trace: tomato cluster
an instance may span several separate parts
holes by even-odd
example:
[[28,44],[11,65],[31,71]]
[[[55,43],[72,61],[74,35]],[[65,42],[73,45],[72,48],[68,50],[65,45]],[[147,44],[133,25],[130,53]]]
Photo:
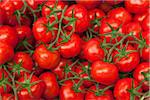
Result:
[[149,90],[150,86],[150,66],[149,62],[150,52],[150,27],[149,0],[76,0],[72,1],[60,0],[0,0],[0,100],[149,100],[150,98]]

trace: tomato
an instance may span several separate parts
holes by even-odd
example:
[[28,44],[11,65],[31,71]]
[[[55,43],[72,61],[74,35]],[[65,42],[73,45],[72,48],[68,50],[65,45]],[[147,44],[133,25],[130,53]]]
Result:
[[[35,99],[39,99],[42,95],[43,92],[45,88],[45,85],[43,81],[40,81],[40,79],[34,75],[28,75],[28,74],[25,76],[23,76],[18,79],[19,80],[17,81],[23,85],[21,86],[18,84],[16,84],[17,88],[19,88],[19,91],[17,92],[19,100],[24,100],[31,99],[29,100]],[[28,89],[30,89],[31,94],[30,94]],[[36,82],[38,83],[35,83]]]
[[[59,95],[60,96],[60,100],[72,100],[70,99],[75,100],[83,100],[84,98],[84,93],[79,92],[75,92],[72,88],[74,84],[75,83],[70,80],[67,81],[65,81],[61,87]],[[82,90],[83,90],[83,87],[81,86],[77,89]],[[76,84],[76,81],[75,82]]]
[[[110,90],[109,89],[102,92],[96,93],[98,94],[97,96],[95,91],[95,93],[90,91],[91,90],[96,91],[96,86],[92,86],[89,88],[89,92],[88,90],[85,96],[85,100],[114,100],[112,91]],[[99,86],[98,88],[99,90],[103,90],[103,88]]]
[[41,45],[37,47],[34,52],[33,57],[35,61],[39,66],[40,68],[47,69],[53,69],[58,65],[60,60],[60,56],[58,52],[59,51],[51,51],[47,49],[45,45]]
[[[85,7],[79,4],[73,4],[75,5],[71,5],[66,11],[64,15],[67,19],[64,19],[63,22],[66,26],[68,24],[70,25],[65,28],[69,31],[70,31],[74,29],[75,27],[75,30],[74,31],[78,33],[81,33],[87,30],[89,25],[89,19],[87,10],[84,8]],[[73,28],[74,23],[75,25]]]
[[142,13],[146,11],[148,9],[149,5],[149,1],[147,0],[135,0],[137,1],[131,0],[126,0],[125,3],[125,7],[129,12],[137,14],[138,13]]
[[118,72],[118,68],[113,64],[101,61],[96,61],[94,62],[93,62],[91,67],[91,71],[90,74],[91,72],[91,77],[96,81],[104,85],[109,85],[115,83],[116,81],[119,77]]
[[150,15],[148,14],[143,20],[142,22],[142,26],[143,30],[148,31],[150,28],[150,19],[149,21]]
[[90,22],[90,27],[94,29],[95,32],[98,32],[99,31],[100,23],[101,19],[105,16],[105,14],[102,10],[95,8],[96,9],[92,9],[88,11],[88,14]]
[[[115,83],[114,91],[114,95],[116,99],[117,100],[122,100],[123,97],[123,100],[130,100],[131,92],[130,94],[129,90],[134,89],[139,85],[137,81],[131,78],[125,78],[118,80],[116,84]],[[140,92],[142,90],[140,89],[136,92]],[[136,98],[137,100],[137,95]],[[133,84],[133,88],[132,86]]]
[[100,3],[100,1],[94,0],[74,0],[78,3],[76,4],[80,4],[84,6],[85,8],[90,9],[97,7]]
[[[51,13],[52,15],[52,10],[51,12],[50,8],[47,7],[51,7],[54,11],[61,10],[63,10],[65,6],[65,3],[61,1],[56,2],[55,0],[55,2],[50,0],[51,1],[46,2],[44,6],[42,8],[42,16],[45,17],[50,15]],[[60,20],[61,16],[61,12],[58,12],[57,15],[57,16]],[[56,5],[56,3],[57,3],[57,4]]]
[[108,12],[108,16],[109,18],[113,18],[118,20],[121,21],[122,24],[125,24],[131,21],[132,19],[132,17],[128,11],[122,7],[118,7],[118,8],[113,9]]
[[14,95],[13,95],[9,93],[6,93],[1,95],[2,96],[2,100],[15,100]]
[[[87,79],[83,81],[83,85],[86,87],[88,87],[92,85],[94,83],[88,80],[89,76],[88,73],[86,73],[89,71],[88,67],[90,66],[88,62],[82,62],[81,65],[77,66],[77,69],[76,67],[75,72],[79,74],[80,78],[87,78]],[[87,72],[86,72],[86,71],[87,71]]]
[[10,79],[7,72],[2,68],[0,68],[0,94],[5,93],[7,93],[11,91],[11,88],[9,84],[7,83],[10,82]]
[[[132,32],[132,33],[135,37],[139,38],[140,34],[141,31],[142,33],[142,28],[139,22],[130,22],[128,23],[124,25],[123,24],[122,31],[123,33],[128,34]],[[130,40],[133,40],[133,38],[131,37],[127,38]]]
[[144,18],[149,14],[147,12],[140,14],[136,14],[133,18],[133,20],[136,22],[140,22],[141,24],[144,19]]
[[39,7],[37,6],[42,3],[41,1],[37,0],[26,0],[26,2],[28,5],[29,6],[34,10],[35,10]]
[[3,25],[5,23],[6,17],[6,12],[2,9],[0,7],[0,25]]
[[0,42],[3,42],[13,47],[15,47],[17,45],[18,41],[18,39],[15,29],[11,28],[13,27],[7,26],[3,25],[5,26],[0,26]]
[[[63,43],[64,39],[63,41],[64,38],[59,38],[57,45],[58,46],[60,46],[59,51],[62,57],[63,56],[65,58],[69,58],[77,56],[80,52],[81,50],[81,41],[80,37],[76,34],[73,33],[70,37],[71,38],[67,39],[67,41]],[[70,33],[69,31],[67,34],[67,37]]]
[[57,96],[58,96],[59,92],[59,86],[57,82],[57,80],[55,74],[54,74],[50,72],[46,72],[42,73],[39,77],[42,81],[43,80],[46,85],[43,95],[44,98],[48,99],[52,98],[51,99]]
[[[119,20],[112,18],[106,18],[101,21],[101,25],[99,29],[99,34],[103,36],[101,36],[99,37],[103,40],[106,39],[106,42],[111,42],[115,43],[116,42],[115,39],[116,37],[118,41],[119,39],[120,41],[120,37],[118,37],[117,33],[121,33],[122,32],[122,28],[119,26],[121,26],[121,22]],[[113,30],[109,27],[111,26],[114,30]],[[108,33],[111,33],[107,35],[104,35]],[[118,31],[117,29],[120,27],[120,28]],[[110,39],[113,38],[112,40]]]
[[[135,79],[139,82],[141,82],[144,78],[143,74],[142,73],[142,72],[147,73],[149,73],[150,69],[150,66],[148,62],[143,62],[139,64],[134,71],[133,74],[134,79]],[[145,81],[142,86],[143,90],[144,90],[148,91],[150,86],[148,81]]]
[[97,60],[103,60],[104,58],[104,51],[100,46],[100,41],[96,38],[92,38],[94,39],[91,39],[85,43],[82,51],[83,53],[83,57],[87,60],[91,62],[93,62]]
[[117,48],[121,51],[114,50],[113,55],[113,61],[115,64],[119,69],[119,71],[124,72],[131,72],[134,68],[135,70],[135,68],[139,63],[140,61],[139,54],[133,46],[129,45],[125,46],[124,44],[123,47],[119,47]]
[[8,61],[9,61],[13,58],[14,54],[14,51],[12,47],[4,43],[1,43],[0,41],[0,65],[1,65],[7,62]]

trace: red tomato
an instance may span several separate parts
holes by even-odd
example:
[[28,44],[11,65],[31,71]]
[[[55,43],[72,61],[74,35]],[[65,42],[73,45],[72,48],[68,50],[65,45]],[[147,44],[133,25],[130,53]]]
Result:
[[91,77],[98,82],[104,85],[109,85],[115,83],[118,78],[119,78],[118,71],[117,67],[113,64],[101,61],[97,61],[93,62],[93,63],[91,67]]
[[[69,31],[73,30],[73,23],[75,23],[75,32],[80,33],[81,33],[87,30],[87,29],[89,25],[89,19],[87,10],[84,8],[85,7],[79,4],[73,4],[75,5],[71,5],[66,11],[64,15],[67,19],[64,19],[63,22],[65,25],[70,24],[70,25],[65,28]],[[75,18],[72,17],[73,15],[74,17]]]
[[[55,2],[50,0],[51,1],[46,2],[44,6],[42,8],[42,16],[45,17],[50,15],[51,13],[51,12],[50,8],[47,7],[51,7],[54,11],[59,10],[63,10],[65,6],[65,3],[61,1],[58,1],[56,5],[56,0]],[[57,15],[57,16],[60,20],[61,16],[61,12],[58,12]],[[57,7],[54,7],[55,6]],[[52,14],[52,16],[53,16],[53,15]]]
[[[63,85],[61,87],[59,97],[60,95],[60,100],[83,100],[84,98],[84,94],[80,92],[75,92],[72,88],[74,84],[71,80],[67,80],[69,81],[65,81]],[[81,86],[77,89],[82,90],[83,90],[83,87]]]
[[18,41],[18,39],[15,29],[11,28],[13,27],[7,26],[3,25],[5,26],[0,26],[0,42],[6,43],[7,44],[13,47],[15,47],[17,45]]
[[6,93],[1,95],[2,96],[2,100],[15,100],[14,95],[13,95],[9,93]]
[[33,57],[35,61],[39,66],[40,68],[47,69],[52,69],[56,67],[59,63],[60,59],[60,56],[58,52],[56,51],[51,51],[47,49],[45,45],[41,45],[37,47],[34,52]]
[[0,68],[0,94],[7,93],[11,91],[11,87],[10,86],[7,82],[10,82],[10,79],[7,73],[4,69]]
[[125,7],[129,12],[137,14],[138,13],[142,13],[146,11],[148,9],[149,5],[149,1],[147,0],[126,0],[125,3]]
[[[139,64],[134,71],[133,74],[134,79],[135,79],[139,82],[141,82],[144,78],[143,74],[142,73],[142,72],[147,73],[150,71],[150,67],[149,62],[143,62]],[[148,91],[150,87],[150,84],[149,86],[148,81],[145,81],[142,86],[143,90],[144,90]]]
[[129,51],[136,50],[135,48],[130,45],[127,45],[126,48],[124,44],[123,47],[118,47],[118,48],[120,51],[115,50],[113,53],[113,61],[117,67],[118,67],[120,72],[131,72],[134,68],[135,70],[135,67],[139,64],[140,60],[139,53],[137,51],[131,52]]
[[102,10],[95,8],[96,9],[92,9],[88,11],[88,14],[90,22],[90,27],[94,29],[95,32],[98,32],[99,31],[100,23],[101,19],[105,16],[105,14]]
[[[77,56],[80,52],[81,50],[81,41],[80,37],[76,34],[73,33],[70,37],[69,41],[68,39],[67,42],[61,43],[63,40],[63,38],[59,38],[58,42],[60,43],[57,43],[57,46],[60,46],[59,51],[62,57],[63,56],[65,58],[69,58]],[[71,34],[69,32],[68,31],[67,35]]]
[[0,42],[0,65],[1,65],[7,62],[8,61],[9,61],[13,58],[14,54],[14,51],[12,47],[6,44]]
[[43,95],[43,97],[47,99],[51,99],[57,96],[58,96],[59,92],[59,86],[57,82],[57,80],[55,74],[54,74],[50,72],[46,72],[42,73],[39,77],[42,81],[43,80],[46,85]]
[[55,38],[57,34],[57,30],[55,30],[54,28],[58,29],[56,28],[58,28],[58,25],[56,24],[52,25],[54,24],[50,24],[52,23],[56,20],[55,19],[54,17],[50,17],[48,20],[46,17],[41,17],[43,18],[39,18],[36,22],[34,22],[32,30],[33,30],[33,34],[35,38],[38,42],[42,42],[47,43],[51,42]]
[[135,22],[140,22],[141,24],[144,19],[148,14],[147,12],[140,14],[136,14],[133,19]]
[[[106,90],[102,93],[103,92],[99,92],[99,95],[97,95],[93,92],[89,91],[88,90],[85,96],[85,100],[114,100],[112,91],[110,90]],[[91,90],[96,91],[96,86],[92,86],[88,89]],[[100,87],[97,89],[102,90],[104,89]]]
[[[121,99],[126,100],[130,100],[130,96],[131,94],[128,90],[134,89],[139,85],[137,81],[131,78],[124,78],[119,80],[118,80],[116,84],[115,83],[114,91],[114,95],[116,99],[117,100],[123,100]],[[142,90],[140,89],[136,92],[140,92]],[[133,88],[132,85],[132,81],[133,83]],[[136,99],[135,100],[138,98],[136,96]]]
[[150,15],[148,14],[143,20],[142,22],[142,26],[143,30],[148,31],[150,28],[150,19],[149,21]]
[[[116,32],[117,28],[119,28],[120,27],[120,28],[117,32],[117,33],[121,32],[120,33],[122,32],[122,28],[119,26],[121,25],[121,22],[119,20],[112,18],[106,18],[108,19],[103,19],[99,30],[99,34],[103,36],[101,36],[99,37],[103,40],[106,39],[106,42],[111,42],[111,40],[114,44],[116,42],[115,39],[116,37],[118,41],[119,39],[120,41],[120,37],[117,37]],[[113,32],[110,27],[110,25],[114,30]],[[103,35],[106,34],[109,33],[111,33],[107,35]],[[110,39],[113,38],[112,40]]]
[[2,9],[0,7],[0,27],[2,24],[3,26],[6,20],[6,12]]
[[96,38],[92,38],[94,39],[91,39],[85,43],[82,52],[83,50],[83,57],[87,60],[91,62],[93,62],[97,60],[103,60],[104,58],[104,51],[100,46],[100,41]]
[[118,8],[113,9],[108,12],[108,16],[109,18],[113,18],[119,20],[121,22],[123,23],[121,24],[125,24],[131,21],[132,19],[132,17],[128,11],[125,11],[127,10],[122,7],[118,7]]
[[88,9],[91,9],[97,7],[100,3],[100,1],[96,0],[76,0],[77,3],[82,5]]
[[[45,88],[45,85],[43,81],[40,81],[40,79],[34,75],[30,76],[32,75],[27,74],[25,78],[25,76],[22,76],[22,77],[18,79],[18,82],[22,83],[24,85],[20,86],[18,85],[20,84],[16,84],[17,88],[21,87],[19,88],[22,88],[17,92],[19,100],[25,100],[29,99],[27,100],[31,99],[29,100],[35,99],[39,99],[42,95],[43,92]],[[28,90],[29,88],[31,92],[31,96]],[[38,83],[35,83],[36,82]],[[33,84],[34,83],[36,84]]]

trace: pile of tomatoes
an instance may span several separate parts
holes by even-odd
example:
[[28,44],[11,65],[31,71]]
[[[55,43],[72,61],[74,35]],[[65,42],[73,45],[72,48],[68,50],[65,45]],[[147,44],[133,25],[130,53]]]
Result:
[[150,29],[149,0],[77,0],[73,1],[59,0],[0,0],[0,100],[150,100],[150,95],[149,91],[150,85],[150,66],[149,62],[150,50]]

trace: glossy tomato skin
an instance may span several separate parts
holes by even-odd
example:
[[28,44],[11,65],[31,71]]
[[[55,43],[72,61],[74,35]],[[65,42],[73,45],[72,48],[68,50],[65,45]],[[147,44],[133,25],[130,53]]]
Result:
[[[88,14],[90,22],[90,28],[93,28],[95,32],[98,32],[99,30],[100,25],[97,24],[98,23],[100,24],[101,20],[99,19],[102,19],[105,15],[105,13],[101,10],[97,8],[95,8],[90,10],[89,9]],[[97,21],[98,21],[99,22],[97,22]]]
[[33,57],[35,61],[39,66],[40,68],[45,69],[51,69],[55,68],[58,64],[60,60],[60,56],[58,52],[59,51],[51,51],[46,48],[45,45],[41,45],[37,47],[34,52]]
[[[40,42],[47,43],[51,42],[56,37],[57,31],[58,30],[53,30],[53,28],[58,28],[58,26],[59,25],[55,24],[52,26],[51,27],[49,30],[48,27],[44,26],[47,25],[49,23],[50,23],[54,22],[55,18],[54,17],[50,17],[48,20],[46,17],[42,17],[40,18],[35,22],[34,22],[32,30],[33,32],[34,38],[35,36],[36,41]],[[52,33],[53,31],[54,33],[55,34]]]
[[43,94],[43,97],[47,99],[51,99],[57,96],[58,96],[59,92],[59,86],[57,82],[57,80],[55,74],[54,74],[51,72],[46,72],[42,73],[39,77],[42,81],[43,80],[46,86]]
[[[63,10],[66,4],[64,2],[60,1],[57,2],[57,6],[56,3],[56,1],[51,1],[51,0],[47,2],[46,1],[45,6],[42,7],[42,16],[45,17],[50,15],[51,13],[51,12],[50,8],[47,7],[50,7],[56,10]],[[59,19],[61,18],[61,12],[57,13],[58,20]],[[56,6],[56,8],[53,7]]]
[[118,7],[118,8],[113,9],[108,12],[108,17],[111,18],[117,19],[117,20],[121,21],[122,24],[125,24],[131,21],[132,20],[132,16],[131,15],[126,9],[122,7]]
[[18,37],[16,33],[15,29],[13,29],[13,28],[9,26],[3,25],[4,26],[0,26],[0,42],[3,42],[13,47],[15,47],[17,45],[18,41]]
[[[150,67],[149,62],[143,62],[139,64],[134,71],[133,74],[134,79],[135,79],[139,82],[140,82],[144,79],[144,75],[143,77],[142,72],[147,73],[150,71]],[[148,91],[150,86],[148,83],[148,81],[145,81],[142,86],[142,89],[146,91]]]
[[[72,18],[72,10],[73,12],[74,18],[76,18],[75,23],[75,32],[80,33],[84,32],[89,26],[89,19],[87,9],[83,6],[79,4],[73,4],[75,5],[71,5],[66,11],[64,15],[65,17]],[[72,24],[66,27],[65,29],[68,29],[66,30],[71,31],[73,28],[73,22]],[[65,25],[69,23],[70,23],[70,21],[65,19],[64,18],[63,22]]]
[[[17,92],[19,100],[32,100],[41,98],[42,95],[45,88],[45,85],[43,81],[40,81],[40,79],[34,75],[30,76],[32,75],[27,74],[26,76],[26,80],[24,76],[20,77],[18,80],[18,82],[23,83],[27,83],[28,85],[33,83],[36,82],[38,82],[30,87],[30,88],[32,96],[31,96],[26,88],[24,88],[24,87]],[[18,87],[18,84],[15,85]],[[28,81],[30,82],[27,82]]]
[[118,72],[118,68],[113,64],[101,61],[97,61],[93,62],[91,67],[91,71],[90,74],[91,72],[91,77],[96,81],[104,85],[109,85],[115,83],[119,77]]
[[[62,57],[63,56],[65,58],[71,58],[76,56],[80,53],[81,49],[81,40],[79,36],[77,34],[73,33],[70,37],[70,38],[67,42],[63,43],[60,42],[64,39],[60,38],[59,38],[57,46],[60,46],[59,51]],[[69,35],[71,33],[68,32],[67,34]]]
[[[9,93],[11,90],[10,84],[9,86],[6,82],[10,82],[10,79],[7,72],[2,68],[0,68],[0,81],[1,79],[0,86],[0,94],[7,93]],[[5,85],[5,89],[4,87]]]
[[[115,57],[115,55],[120,54],[119,52],[115,50],[113,53],[113,61],[114,63],[118,68],[120,72],[131,72],[134,68],[135,70],[135,67],[139,64],[140,60],[140,57],[138,52],[137,51],[133,52],[130,53],[123,57],[119,60],[119,57]],[[133,46],[129,45],[126,47],[126,52],[129,52],[131,50],[136,50]],[[120,49],[123,49],[119,47],[117,47]],[[125,45],[122,46],[125,47]]]
[[[96,94],[90,91],[88,91],[85,95],[85,100],[114,100],[112,91],[108,89],[109,90],[104,91],[104,93],[98,96],[94,95]],[[96,86],[92,86],[88,89],[95,91],[96,91]],[[102,89],[101,86],[100,89]]]
[[94,8],[100,4],[100,1],[92,0],[76,0],[77,4],[80,4],[84,6],[85,8],[90,9]]
[[[60,100],[72,100],[70,99],[75,100],[83,100],[84,98],[84,93],[79,92],[75,92],[72,88],[72,87],[74,84],[71,80],[67,80],[69,81],[66,81],[62,84],[65,84],[61,86],[60,92],[59,97],[60,95]],[[80,85],[79,90],[83,90],[83,87],[81,86]]]
[[140,22],[141,24],[144,19],[144,18],[149,14],[147,12],[140,14],[136,14],[133,18],[133,20],[136,22]]
[[142,24],[143,31],[144,30],[146,31],[150,30],[150,19],[149,21],[150,15],[149,14],[143,19]]
[[85,43],[84,47],[83,48],[83,57],[87,60],[91,62],[93,62],[97,60],[103,60],[104,58],[104,51],[100,46],[100,41],[96,38],[92,38],[94,39],[91,39]]
[[2,100],[15,100],[14,95],[13,95],[9,93],[5,93],[0,96],[2,96]]
[[[135,88],[139,85],[137,81],[131,78],[124,78],[119,80],[118,80],[116,84],[115,83],[114,91],[114,95],[116,99],[117,100],[122,100],[123,97],[123,100],[130,100],[130,92],[127,91],[130,90],[132,87],[132,81],[133,83],[134,88]],[[137,91],[139,92],[142,90],[140,89]],[[137,100],[137,97],[136,98]]]
[[137,14],[138,13],[142,13],[146,11],[147,11],[147,10],[149,6],[149,1],[147,0],[135,0],[137,1],[131,0],[126,0],[125,3],[125,7],[129,12]]
[[4,43],[1,43],[0,41],[0,65],[1,65],[7,62],[8,61],[9,61],[13,58],[14,54],[14,51],[12,47]]

